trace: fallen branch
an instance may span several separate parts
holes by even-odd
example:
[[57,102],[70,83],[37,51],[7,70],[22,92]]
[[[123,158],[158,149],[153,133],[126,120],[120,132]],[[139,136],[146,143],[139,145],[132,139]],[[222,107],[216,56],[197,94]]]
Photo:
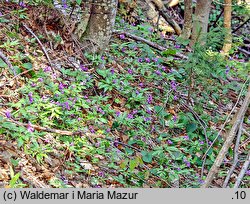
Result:
[[250,52],[249,52],[246,50],[242,48],[238,48],[239,51],[247,55],[250,55]]
[[27,25],[23,24],[24,28],[31,34],[33,35],[39,44],[41,48],[49,63],[51,67],[52,70],[53,68],[53,66],[50,58],[45,48],[39,39],[36,35]]
[[[127,32],[118,30],[114,30],[116,31],[113,31],[113,33],[118,34],[123,34],[129,38],[133,39],[134,40],[142,42],[147,44],[151,47],[156,49],[160,51],[164,51],[165,50],[169,48],[167,48],[162,46],[148,40],[143,38]],[[176,56],[183,59],[188,59],[188,57],[182,54],[178,53],[176,53],[175,56]]]
[[236,141],[234,149],[234,158],[233,163],[231,167],[223,184],[223,188],[226,188],[233,172],[235,169],[239,160],[238,158],[239,154],[239,146],[240,140],[242,133],[243,120],[241,120],[241,121],[238,132]]
[[241,170],[235,183],[234,188],[238,188],[247,170],[249,165],[250,165],[250,152],[249,152],[246,160],[243,165]]
[[250,100],[250,84],[249,82],[248,90],[247,94],[241,107],[237,114],[237,116],[235,122],[232,127],[219,153],[218,154],[217,158],[216,158],[214,163],[209,172],[204,183],[201,187],[204,188],[208,188],[214,177],[217,173],[222,162],[228,152],[228,150],[232,143],[238,129],[241,121],[242,121],[249,106]]
[[0,58],[8,65],[9,69],[13,72],[14,76],[16,76],[16,72],[14,68],[7,57],[0,51]]

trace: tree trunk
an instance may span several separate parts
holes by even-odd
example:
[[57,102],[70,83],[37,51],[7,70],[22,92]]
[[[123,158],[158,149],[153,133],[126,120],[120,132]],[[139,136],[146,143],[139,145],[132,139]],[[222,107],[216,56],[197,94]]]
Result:
[[201,43],[201,45],[203,45],[207,42],[206,41],[204,38],[204,37],[206,34],[207,33],[209,16],[212,0],[197,0],[197,5],[196,3],[194,22],[193,21],[192,39],[190,45],[192,46],[197,42]]
[[182,38],[185,39],[189,39],[191,35],[192,25],[192,15],[193,11],[192,6],[192,0],[184,0],[185,9],[184,10],[184,24],[183,29],[181,35]]
[[231,20],[232,4],[231,6],[232,2],[231,0],[225,0],[224,3],[225,3],[224,8],[224,27],[226,31],[225,35],[224,44],[222,50],[224,54],[228,54],[228,53],[230,50],[232,45],[232,41],[231,26]]
[[82,20],[79,24],[77,28],[75,33],[78,37],[79,41],[82,43],[85,48],[85,51],[92,52],[100,52],[104,50],[107,46],[109,42],[113,29],[116,15],[118,0],[95,0],[83,3],[83,13]]

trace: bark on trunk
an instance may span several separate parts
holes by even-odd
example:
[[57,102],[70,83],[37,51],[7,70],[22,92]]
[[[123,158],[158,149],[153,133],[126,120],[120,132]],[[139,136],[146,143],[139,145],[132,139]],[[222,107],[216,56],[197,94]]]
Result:
[[225,35],[224,44],[222,50],[224,54],[228,54],[228,53],[230,50],[232,45],[232,41],[231,26],[231,19],[232,5],[232,1],[230,0],[225,0],[224,3],[225,3],[224,8],[224,27],[226,31]]
[[78,37],[79,41],[85,46],[85,50],[89,52],[100,52],[106,48],[109,42],[113,29],[116,15],[118,0],[94,0],[90,2],[89,1],[84,3],[82,20],[78,26],[75,33]]
[[182,38],[185,39],[189,39],[191,35],[192,25],[192,15],[193,11],[192,6],[192,0],[184,0],[185,9],[184,12],[184,24],[183,29],[181,35]]
[[213,0],[197,0],[197,2],[195,10],[195,15],[193,23],[192,38],[190,45],[192,46],[197,42],[201,43],[203,45],[206,43],[205,36],[207,32],[210,9],[212,1]]

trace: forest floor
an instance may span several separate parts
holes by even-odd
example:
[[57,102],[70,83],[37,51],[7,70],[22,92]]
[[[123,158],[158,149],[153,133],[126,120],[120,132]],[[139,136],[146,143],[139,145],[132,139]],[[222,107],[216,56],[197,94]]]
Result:
[[[164,35],[159,33],[147,21],[135,22],[127,22],[118,14],[115,30],[120,30],[112,36],[109,48],[101,55],[84,54],[76,40],[72,36],[71,29],[62,29],[57,21],[59,15],[46,7],[29,7],[23,8],[13,3],[1,3],[0,12],[0,48],[2,53],[7,56],[13,66],[12,70],[0,58],[0,187],[12,188],[27,187],[182,187],[200,187],[216,157],[233,123],[233,117],[241,106],[246,90],[249,70],[248,55],[234,49],[229,58],[224,58],[218,51],[222,41],[221,33],[214,31],[211,35],[207,46],[198,46],[193,53],[185,41],[180,41],[174,34]],[[250,143],[250,119],[248,111],[243,123],[239,148],[239,162],[230,179],[229,186],[233,185],[249,151]],[[233,144],[220,169],[219,173],[211,186],[221,187],[233,162]],[[141,37],[167,49],[162,51],[150,47],[147,43],[135,40],[128,33]],[[248,170],[241,183],[241,187],[249,187],[250,173]],[[239,47],[240,40],[236,40],[235,44]],[[50,13],[44,17],[45,12]],[[224,124],[228,116],[229,120]]]

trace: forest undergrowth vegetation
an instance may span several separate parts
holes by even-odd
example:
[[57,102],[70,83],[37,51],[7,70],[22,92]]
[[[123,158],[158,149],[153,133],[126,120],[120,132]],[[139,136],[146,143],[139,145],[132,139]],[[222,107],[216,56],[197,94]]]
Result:
[[[223,28],[210,29],[206,46],[196,44],[192,51],[187,51],[189,41],[178,38],[171,34],[171,41],[161,34],[149,23],[132,24],[126,21],[118,13],[115,30],[123,30],[168,48],[164,51],[159,51],[142,42],[132,40],[124,34],[113,34],[109,47],[101,54],[84,54],[84,60],[74,59],[74,52],[61,52],[61,47],[67,43],[59,33],[50,37],[47,31],[36,33],[45,46],[51,46],[50,53],[53,63],[57,64],[56,68],[48,65],[39,45],[34,37],[20,25],[31,20],[30,15],[32,7],[17,7],[10,9],[10,4],[6,3],[9,7],[1,8],[0,23],[0,47],[9,57],[18,76],[13,78],[13,73],[0,58],[1,81],[0,86],[0,142],[8,146],[11,152],[11,164],[5,165],[1,170],[2,185],[6,187],[31,187],[31,180],[36,178],[39,185],[57,187],[200,187],[209,169],[212,165],[224,141],[223,137],[216,137],[228,114],[237,101],[237,96],[242,92],[240,102],[246,91],[244,84],[250,71],[249,63],[243,55],[235,50],[228,56],[224,56],[218,51],[222,48]],[[226,175],[233,158],[232,146],[221,168],[214,186],[220,186]],[[242,135],[241,157],[246,157],[249,147],[249,139],[247,135]],[[242,187],[249,187],[250,173],[242,182]],[[239,46],[243,39],[235,38],[234,46]],[[183,59],[177,56],[178,53],[184,53],[189,59]],[[250,118],[246,116],[245,121],[249,128]],[[142,12],[140,18],[144,19]],[[225,130],[222,135],[227,135]],[[212,147],[207,151],[212,143]]]

